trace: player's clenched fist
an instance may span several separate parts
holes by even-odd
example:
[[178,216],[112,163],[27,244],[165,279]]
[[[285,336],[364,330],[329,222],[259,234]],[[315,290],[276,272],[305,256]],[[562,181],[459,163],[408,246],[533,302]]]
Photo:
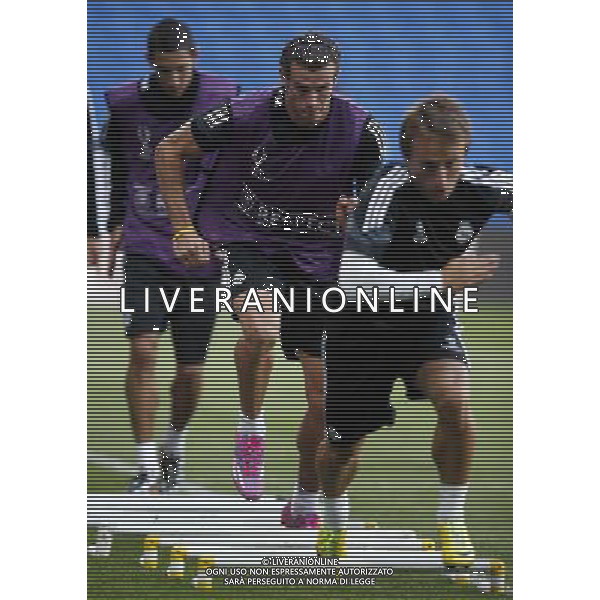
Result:
[[477,284],[490,277],[494,274],[499,263],[499,256],[490,254],[484,255],[478,255],[466,253],[450,261],[442,270],[443,281],[446,287],[461,288]]
[[210,260],[210,248],[208,243],[194,230],[190,229],[179,233],[173,236],[173,247],[175,256],[183,263],[188,266],[199,266],[206,263]]

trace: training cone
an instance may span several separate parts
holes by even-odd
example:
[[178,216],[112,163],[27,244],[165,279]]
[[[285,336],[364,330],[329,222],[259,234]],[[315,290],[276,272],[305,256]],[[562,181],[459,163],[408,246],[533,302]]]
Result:
[[200,557],[197,564],[197,573],[192,580],[192,585],[197,588],[207,590],[213,588],[213,577],[206,575],[206,569],[214,567],[215,563],[214,558],[206,556],[204,557]]
[[96,539],[95,543],[88,548],[88,553],[96,556],[107,557],[110,555],[112,547],[113,535],[111,531],[106,528],[100,528],[97,533]]
[[185,549],[180,546],[174,546],[171,550],[169,564],[167,568],[166,574],[170,577],[183,577],[185,570],[185,562],[186,554]]
[[141,567],[147,569],[154,569],[158,568],[158,554],[159,544],[158,537],[151,535],[149,535],[144,538],[142,546],[142,553],[139,560]]

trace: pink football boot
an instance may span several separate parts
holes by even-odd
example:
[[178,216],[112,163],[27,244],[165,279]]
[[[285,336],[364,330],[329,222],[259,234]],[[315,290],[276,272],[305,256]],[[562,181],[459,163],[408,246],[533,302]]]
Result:
[[251,501],[259,500],[262,496],[264,492],[264,436],[257,434],[245,434],[237,432],[236,437],[233,468],[233,479],[237,489],[244,498]]

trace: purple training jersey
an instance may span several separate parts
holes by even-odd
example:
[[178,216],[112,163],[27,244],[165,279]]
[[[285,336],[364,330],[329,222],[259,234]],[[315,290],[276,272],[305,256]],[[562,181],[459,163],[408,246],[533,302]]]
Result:
[[[148,255],[159,260],[172,269],[184,275],[211,276],[219,273],[219,264],[215,259],[207,266],[191,270],[183,265],[173,254],[172,243],[172,230],[165,206],[159,194],[154,164],[154,150],[161,141],[181,125],[180,121],[169,119],[168,113],[159,119],[148,111],[143,104],[139,82],[130,82],[107,92],[106,96],[112,118],[118,119],[121,127],[121,146],[127,172],[127,201],[124,228],[124,251]],[[198,92],[192,107],[192,114],[204,112],[236,94],[238,87],[232,81],[217,75],[198,73],[199,81]],[[216,153],[210,153],[201,157],[189,157],[185,159],[185,185],[187,202],[191,216],[196,212],[200,194],[206,182],[207,170],[213,166]]]
[[317,280],[329,280],[334,277],[338,267],[343,241],[341,236],[330,232],[310,231],[300,232],[301,227],[294,226],[298,219],[334,222],[336,205],[340,196],[353,192],[352,166],[368,113],[354,103],[337,96],[333,96],[329,116],[310,138],[301,143],[291,140],[288,144],[274,137],[270,111],[275,97],[275,90],[263,90],[231,100],[231,132],[227,143],[220,148],[213,177],[205,192],[198,214],[198,226],[204,237],[213,242],[256,242],[265,254],[283,248],[291,253],[298,267]]

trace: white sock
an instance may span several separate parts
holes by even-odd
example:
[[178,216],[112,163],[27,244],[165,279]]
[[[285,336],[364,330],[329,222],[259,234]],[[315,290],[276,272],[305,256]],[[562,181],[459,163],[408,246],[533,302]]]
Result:
[[468,484],[460,485],[451,485],[441,484],[439,494],[439,502],[437,516],[437,521],[463,521],[465,517],[465,507],[466,497],[468,490]]
[[242,414],[240,417],[238,424],[238,433],[246,435],[250,434],[259,435],[266,435],[266,423],[264,417],[264,412],[261,412],[255,419],[251,419]]
[[343,529],[348,525],[350,510],[350,504],[348,495],[346,494],[338,498],[330,498],[324,497],[324,510],[323,514],[324,526],[331,529]]
[[138,471],[152,474],[158,472],[158,456],[156,444],[153,442],[136,443],[136,454]]
[[320,508],[321,492],[308,492],[297,486],[296,490],[292,498],[291,508],[294,514],[303,514],[316,512],[320,513]]
[[169,424],[165,433],[163,444],[164,450],[170,454],[179,458],[183,458],[185,443],[185,430],[177,431]]

